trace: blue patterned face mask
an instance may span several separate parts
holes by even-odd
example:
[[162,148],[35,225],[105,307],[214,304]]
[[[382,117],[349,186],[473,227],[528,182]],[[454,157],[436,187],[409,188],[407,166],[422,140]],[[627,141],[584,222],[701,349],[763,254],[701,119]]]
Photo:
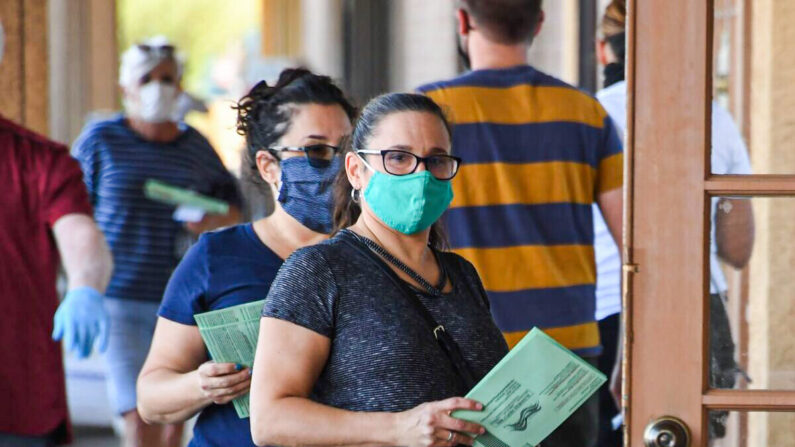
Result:
[[310,165],[306,157],[294,157],[281,160],[281,184],[278,199],[283,209],[303,225],[312,230],[320,233],[329,234],[333,226],[332,218],[333,198],[333,183],[341,165],[341,157],[335,157],[327,162],[314,162],[316,166]]

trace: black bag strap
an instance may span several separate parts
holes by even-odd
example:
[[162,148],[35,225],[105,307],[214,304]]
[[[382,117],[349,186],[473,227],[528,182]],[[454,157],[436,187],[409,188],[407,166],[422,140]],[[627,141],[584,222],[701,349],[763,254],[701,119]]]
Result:
[[343,230],[340,234],[342,240],[372,262],[388,276],[404,294],[408,300],[425,320],[431,330],[440,348],[448,358],[467,389],[472,389],[477,383],[466,361],[461,353],[460,348],[453,338],[448,334],[443,325],[439,324],[419,298],[397,274],[385,263],[383,259],[361,242],[356,234],[351,234],[350,230]]

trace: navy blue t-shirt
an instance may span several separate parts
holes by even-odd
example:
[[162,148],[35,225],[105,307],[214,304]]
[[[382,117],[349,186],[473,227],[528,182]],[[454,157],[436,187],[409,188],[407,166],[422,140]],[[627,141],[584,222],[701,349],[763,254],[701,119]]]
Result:
[[154,302],[160,302],[169,277],[183,255],[183,242],[190,238],[182,223],[173,218],[175,206],[148,199],[143,188],[147,180],[156,180],[220,199],[237,206],[241,203],[236,180],[226,169],[212,146],[198,131],[183,123],[179,123],[180,135],[172,142],[154,142],[146,140],[130,128],[121,114],[113,119],[90,123],[73,145],[73,155],[81,165],[84,180],[94,212],[95,221],[105,236],[113,257],[113,273],[105,294],[107,298]]
[[[169,320],[188,325],[196,325],[194,318],[195,314],[261,300],[267,296],[271,284],[283,262],[276,254],[264,245],[255,233],[251,224],[245,224],[205,234],[192,246],[174,272],[168,284],[158,315]],[[232,404],[211,405],[202,410],[194,429],[194,437],[190,445],[196,447],[223,446],[254,446],[250,433],[250,419],[239,419]]]

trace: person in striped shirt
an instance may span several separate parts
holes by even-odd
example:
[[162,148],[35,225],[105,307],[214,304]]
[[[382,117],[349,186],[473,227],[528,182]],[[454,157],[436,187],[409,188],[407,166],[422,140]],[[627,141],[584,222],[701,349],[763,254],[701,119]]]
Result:
[[[124,92],[125,114],[107,120],[88,124],[74,144],[73,155],[80,163],[96,219],[110,246],[115,267],[106,295],[106,305],[111,321],[110,339],[106,357],[110,395],[113,409],[125,419],[124,446],[177,446],[181,438],[181,426],[162,427],[145,425],[136,408],[136,380],[148,352],[157,318],[157,311],[169,278],[187,247],[180,244],[204,231],[238,222],[240,200],[235,179],[225,168],[213,148],[199,132],[175,118],[175,105],[178,94],[181,69],[173,46],[163,39],[154,38],[132,47],[121,57],[120,84]],[[230,202],[230,212],[226,215],[206,215],[198,222],[184,224],[175,220],[173,206],[151,200],[144,195],[144,184],[151,179],[189,189]]]
[[[418,88],[446,109],[453,124],[453,153],[464,160],[459,174],[453,182],[454,199],[445,221],[453,249],[472,262],[480,273],[491,302],[491,310],[510,347],[515,345],[530,329],[537,326],[594,365],[601,350],[598,327],[594,317],[596,276],[592,204],[597,203],[615,240],[620,240],[622,213],[623,154],[621,142],[611,119],[595,98],[528,65],[527,51],[534,36],[539,32],[544,18],[540,0],[461,0],[457,12],[460,53],[473,70],[455,78],[422,86]],[[544,442],[544,446],[591,446],[596,444],[599,396],[594,396]]]

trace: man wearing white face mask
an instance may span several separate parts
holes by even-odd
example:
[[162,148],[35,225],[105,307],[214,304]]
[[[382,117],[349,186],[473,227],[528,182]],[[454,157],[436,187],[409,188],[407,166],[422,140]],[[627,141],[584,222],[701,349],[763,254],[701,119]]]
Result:
[[[190,126],[178,121],[177,102],[180,93],[181,64],[172,45],[164,38],[154,38],[133,46],[123,54],[120,69],[120,84],[124,97],[125,114],[108,120],[89,124],[74,145],[74,156],[80,163],[98,224],[110,245],[116,267],[107,290],[107,308],[112,322],[107,356],[109,388],[113,409],[124,418],[124,446],[178,446],[182,428],[145,425],[136,410],[136,380],[151,342],[159,306],[167,281],[185,249],[179,241],[207,230],[236,223],[239,219],[239,196],[236,183],[206,139]],[[144,184],[150,179],[189,189],[227,201],[232,205],[227,215],[206,215],[198,222],[183,224],[173,219],[174,207],[151,200],[144,195]]]

